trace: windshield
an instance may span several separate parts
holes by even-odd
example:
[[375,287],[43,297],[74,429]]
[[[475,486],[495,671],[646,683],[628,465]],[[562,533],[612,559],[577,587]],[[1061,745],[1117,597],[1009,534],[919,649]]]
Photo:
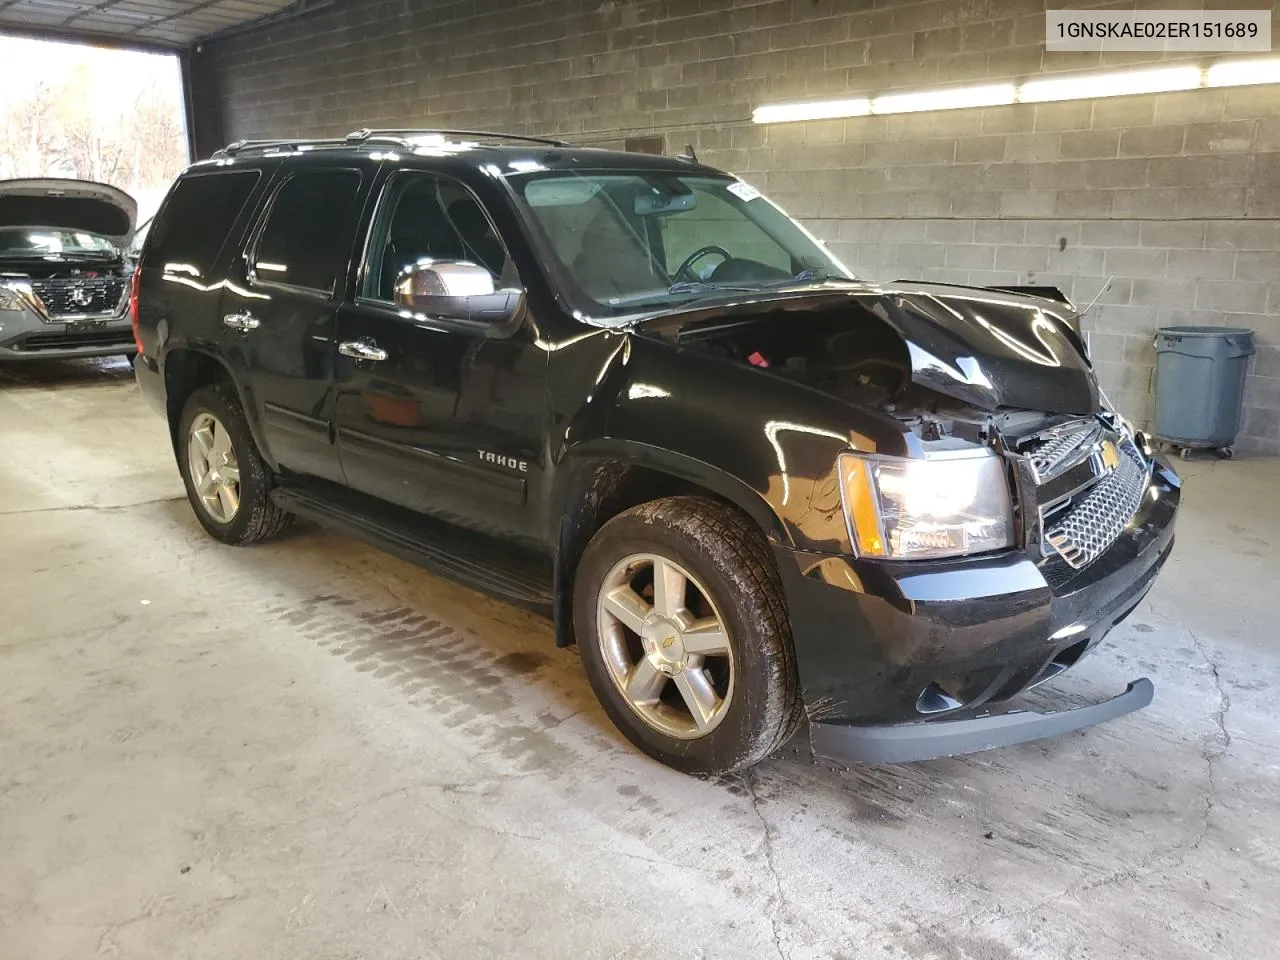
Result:
[[117,252],[115,245],[107,238],[91,233],[54,229],[2,228],[0,232],[0,258],[39,257],[54,255],[81,256],[114,256]]
[[730,178],[659,171],[629,172],[557,172],[512,178],[512,182],[543,242],[554,255],[565,291],[580,312],[597,317],[615,316],[738,292],[800,285],[853,276],[804,229],[746,183]]

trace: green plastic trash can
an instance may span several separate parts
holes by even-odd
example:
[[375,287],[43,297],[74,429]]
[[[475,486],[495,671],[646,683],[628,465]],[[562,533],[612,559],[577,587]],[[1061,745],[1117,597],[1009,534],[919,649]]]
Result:
[[1206,326],[1178,326],[1159,329],[1156,336],[1157,366],[1154,434],[1157,439],[1181,448],[1183,459],[1193,449],[1214,449],[1220,456],[1229,457],[1239,426],[1248,360],[1254,353],[1253,331],[1242,328]]

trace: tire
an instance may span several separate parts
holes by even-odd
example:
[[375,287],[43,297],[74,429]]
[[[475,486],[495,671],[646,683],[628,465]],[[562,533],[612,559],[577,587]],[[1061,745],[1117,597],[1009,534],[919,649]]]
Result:
[[[286,528],[291,518],[271,501],[272,474],[262,459],[251,434],[237,394],[229,383],[221,382],[199,388],[190,395],[180,415],[175,445],[178,463],[194,513],[207,532],[220,541],[234,545],[246,545],[276,537]],[[217,508],[208,505],[197,489],[200,481],[193,473],[193,424],[208,424],[209,420],[225,431],[225,439],[216,428],[213,434],[229,446],[234,458],[227,463],[238,469],[238,481],[235,485],[238,503],[229,516],[217,516]]]
[[[668,766],[690,774],[721,775],[748,768],[781,747],[797,731],[803,712],[790,627],[781,581],[765,539],[753,522],[732,507],[701,497],[680,496],[639,505],[609,520],[590,541],[579,563],[573,589],[574,626],[588,678],[600,702],[616,726],[637,748]],[[672,620],[660,616],[659,606],[671,607],[651,589],[658,567],[689,575],[684,607]],[[706,645],[697,638],[717,635],[693,628],[690,618],[703,625],[719,621],[725,654],[689,654],[685,648]],[[645,624],[639,631],[626,626],[607,599],[634,595],[649,610],[642,622],[643,607],[636,607],[628,622]],[[700,726],[685,690],[712,688],[719,706],[704,713]],[[657,685],[635,706],[622,686],[637,679],[643,664]],[[664,661],[668,655],[683,656],[685,664]]]

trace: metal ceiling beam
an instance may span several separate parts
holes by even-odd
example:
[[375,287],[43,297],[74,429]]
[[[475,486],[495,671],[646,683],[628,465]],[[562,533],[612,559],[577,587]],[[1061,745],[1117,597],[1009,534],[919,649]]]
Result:
[[231,25],[198,38],[194,43],[199,43],[231,37],[249,30],[272,25],[284,21],[295,19],[333,6],[338,0],[295,0],[274,11],[254,19]]
[[174,53],[187,48],[187,43],[169,42],[161,40],[137,37],[130,34],[118,34],[53,27],[36,27],[0,22],[0,35],[26,37],[39,40],[51,40],[76,43],[86,43],[109,48],[150,52]]
[[106,0],[103,3],[74,13],[62,22],[61,27],[66,28],[82,17],[93,14],[98,14],[115,6],[123,0]]
[[[122,33],[113,33],[99,29],[82,30],[75,26],[82,21],[105,14],[107,20],[111,19],[110,10],[125,0],[102,0],[97,5],[74,12],[55,26],[27,26],[0,22],[0,31],[38,37],[71,40],[85,40],[117,46],[129,46],[128,38],[134,37],[133,45],[148,49],[182,49],[192,43],[257,24],[261,21],[296,15],[326,3],[286,3],[257,17],[239,23],[233,22],[208,34],[197,34],[181,29],[182,21],[191,16],[218,6],[223,0],[203,0],[190,6],[161,15],[152,20],[121,23]],[[182,41],[170,41],[144,37],[143,32],[175,24],[181,32],[190,34],[190,39]],[[24,0],[0,0],[0,13],[20,5]]]
[[[165,23],[169,23],[175,20],[204,10],[221,2],[221,0],[201,0],[203,1],[178,13],[166,15],[155,20],[147,24],[145,28],[150,29]],[[113,2],[120,2],[120,0],[113,0]]]

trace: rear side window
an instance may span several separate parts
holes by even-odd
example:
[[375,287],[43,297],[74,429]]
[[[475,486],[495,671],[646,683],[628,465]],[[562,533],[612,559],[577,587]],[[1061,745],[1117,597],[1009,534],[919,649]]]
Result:
[[278,191],[272,204],[250,265],[256,280],[309,289],[331,295],[339,277],[346,272],[357,220],[361,177],[355,170],[305,172],[294,174]]
[[204,277],[210,273],[227,237],[261,176],[258,170],[246,170],[192,176],[181,180],[167,199],[163,212],[152,226],[143,264],[148,267],[173,265],[179,273]]

